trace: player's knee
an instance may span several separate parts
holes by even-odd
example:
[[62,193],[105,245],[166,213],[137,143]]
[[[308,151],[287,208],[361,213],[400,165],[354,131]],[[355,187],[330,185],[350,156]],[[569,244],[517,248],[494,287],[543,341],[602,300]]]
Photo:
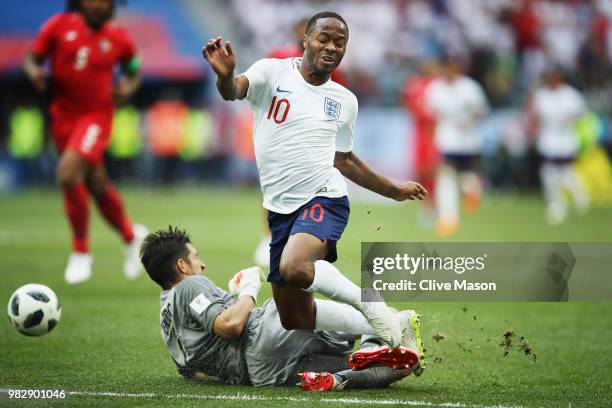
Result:
[[61,186],[65,188],[73,186],[78,183],[81,177],[69,163],[61,161],[58,166],[56,173],[56,177],[58,182]]
[[279,267],[282,278],[288,283],[294,286],[305,288],[310,286],[314,277],[314,267],[312,261],[306,261],[289,256],[282,259]]

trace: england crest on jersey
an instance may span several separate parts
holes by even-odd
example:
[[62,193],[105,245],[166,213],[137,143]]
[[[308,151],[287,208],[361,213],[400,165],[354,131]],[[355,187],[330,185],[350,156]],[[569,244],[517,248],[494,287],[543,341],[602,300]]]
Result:
[[341,104],[338,102],[328,97],[325,97],[324,104],[324,110],[327,117],[332,120],[336,120],[339,119],[341,108]]

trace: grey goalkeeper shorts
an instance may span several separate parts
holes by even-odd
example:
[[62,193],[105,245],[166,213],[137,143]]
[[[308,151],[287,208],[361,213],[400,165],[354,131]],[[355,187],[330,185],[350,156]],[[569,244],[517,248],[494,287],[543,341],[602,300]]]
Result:
[[246,329],[245,352],[245,358],[251,383],[255,386],[284,385],[294,374],[298,364],[310,355],[321,355],[344,356],[353,349],[355,336],[339,332],[317,332],[310,330],[287,330],[282,327],[275,303],[271,298],[263,306],[252,313]]

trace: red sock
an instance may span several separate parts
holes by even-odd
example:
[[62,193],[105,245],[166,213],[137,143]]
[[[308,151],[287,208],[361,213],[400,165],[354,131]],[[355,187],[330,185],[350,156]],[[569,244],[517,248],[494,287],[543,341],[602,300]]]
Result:
[[119,232],[126,243],[131,242],[134,237],[133,227],[132,223],[126,215],[121,197],[115,187],[109,184],[104,194],[95,197],[99,210],[106,220]]
[[425,200],[425,205],[430,207],[434,206],[435,183],[435,179],[432,177],[425,177],[420,181],[422,186],[428,191],[428,195]]
[[64,203],[66,213],[69,220],[72,231],[72,238],[73,250],[77,252],[89,253],[88,231],[89,219],[89,203],[87,190],[83,182],[63,189]]

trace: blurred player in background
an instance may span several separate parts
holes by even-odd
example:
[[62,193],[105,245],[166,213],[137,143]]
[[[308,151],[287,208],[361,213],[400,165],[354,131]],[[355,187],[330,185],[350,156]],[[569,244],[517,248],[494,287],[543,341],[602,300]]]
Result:
[[[65,271],[65,280],[72,284],[87,281],[91,275],[93,258],[89,250],[89,194],[93,196],[102,215],[120,234],[126,245],[124,271],[127,278],[134,280],[142,270],[138,256],[138,248],[147,231],[143,226],[133,225],[126,214],[120,194],[110,182],[103,164],[103,155],[109,141],[115,101],[120,102],[127,100],[136,90],[140,82],[139,63],[134,43],[127,33],[113,22],[114,4],[113,0],[83,0],[69,2],[67,12],[55,15],[45,22],[24,62],[24,70],[31,82],[39,91],[44,92],[48,86],[47,73],[43,65],[46,60],[51,60],[52,100],[50,110],[52,122],[52,134],[59,157],[57,176],[63,191],[64,204],[72,231],[73,250]],[[123,75],[113,87],[113,69],[119,63]]]
[[[362,336],[362,349],[347,357],[359,335],[327,331],[299,330],[287,331],[281,325],[275,303],[271,298],[260,308],[254,308],[261,285],[261,268],[255,267],[239,271],[229,282],[229,292],[222,290],[203,274],[205,266],[185,231],[170,227],[148,235],[141,249],[141,259],[149,276],[163,289],[160,298],[160,321],[164,342],[179,372],[185,377],[201,379],[208,375],[220,378],[226,383],[257,386],[276,385],[294,385],[299,382],[303,389],[317,391],[339,390],[346,388],[372,388],[385,387],[419,369],[414,364],[418,359],[417,354],[405,346],[393,351],[374,336]],[[398,319],[407,318],[414,311],[404,311],[398,314]],[[408,340],[415,349],[419,347],[415,342],[421,339],[415,337]],[[363,370],[354,372],[349,366]]]
[[529,104],[531,116],[537,130],[537,149],[543,160],[540,171],[540,176],[547,204],[546,216],[549,223],[555,225],[564,221],[567,216],[568,208],[564,195],[565,190],[569,191],[579,214],[587,211],[590,205],[590,199],[589,194],[583,183],[577,174],[573,164],[579,152],[579,142],[575,127],[576,122],[586,111],[586,104],[579,91],[567,84],[562,69],[554,67],[546,72],[544,85],[536,90]]
[[[309,20],[305,37],[303,58],[283,59],[263,59],[253,64],[244,74],[234,77],[236,59],[230,42],[221,43],[221,36],[209,41],[202,52],[218,76],[217,87],[224,100],[248,99],[254,111],[254,144],[265,208],[269,210],[268,221],[272,236],[270,251],[270,272],[268,276],[283,327],[287,329],[313,329],[376,334],[394,349],[400,346],[402,327],[389,308],[382,302],[361,302],[361,289],[330,263],[337,259],[336,245],[348,221],[349,209],[346,184],[342,175],[367,189],[398,201],[421,199],[428,193],[419,183],[409,182],[396,184],[376,173],[352,153],[354,130],[357,113],[357,99],[349,90],[330,80],[331,73],[340,63],[345,53],[349,34],[346,22],[336,12],[317,13]],[[315,292],[342,303],[313,298]]]
[[[302,18],[294,24],[293,29],[294,41],[271,51],[265,58],[271,58],[284,59],[289,58],[302,57],[304,50],[304,40],[306,33],[308,18]],[[263,267],[269,267],[269,254],[271,239],[271,234],[267,226],[267,210],[264,209],[264,222],[265,227],[264,236],[258,245],[254,253],[254,259],[257,264]],[[345,87],[348,87],[348,81],[341,68],[337,67],[331,74],[331,80]]]
[[435,119],[435,142],[442,156],[442,162],[437,173],[435,198],[438,215],[436,231],[442,237],[453,235],[459,228],[460,194],[463,193],[465,208],[472,213],[479,208],[482,191],[482,183],[478,172],[482,143],[476,127],[478,123],[488,111],[488,104],[483,90],[477,82],[463,74],[463,68],[460,61],[452,57],[446,57],[442,62],[441,77],[433,81],[429,87],[426,97],[427,107]]
[[421,226],[427,229],[431,228],[435,220],[434,186],[437,168],[439,164],[439,155],[434,138],[435,121],[426,104],[426,95],[430,85],[436,77],[438,70],[437,62],[432,59],[427,59],[420,62],[420,74],[412,77],[406,82],[402,94],[402,103],[406,110],[412,115],[413,125],[413,140],[412,153],[414,160],[414,169],[417,179],[429,193],[424,201],[424,207],[419,219]]

